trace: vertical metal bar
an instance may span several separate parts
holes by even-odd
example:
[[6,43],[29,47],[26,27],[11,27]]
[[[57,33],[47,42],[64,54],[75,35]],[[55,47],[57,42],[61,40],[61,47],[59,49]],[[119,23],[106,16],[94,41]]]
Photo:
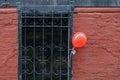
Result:
[[33,29],[34,27],[33,32],[33,48],[34,46],[33,50],[34,48],[33,54],[34,58],[33,63],[34,61],[33,74],[34,80],[36,80],[36,75],[35,77],[36,72],[35,69],[36,71],[35,66],[36,61],[34,60],[36,60],[35,55],[36,57],[36,44],[35,46],[36,36],[35,30],[36,26],[35,17],[35,6],[34,8],[34,14],[33,18],[34,20],[33,19],[34,23]]
[[52,26],[51,31],[51,80],[53,80],[53,37],[54,39],[53,34],[53,10],[52,13],[52,24],[51,28]]
[[18,80],[22,80],[22,73],[23,75],[22,70],[22,10],[18,10],[19,15],[18,16],[18,21],[19,19],[18,26],[18,34],[19,42],[18,46],[19,44],[19,48],[18,53],[19,51],[18,60]]
[[42,37],[42,80],[44,80],[44,60],[45,62],[44,57],[44,49],[45,51],[44,44],[44,34],[45,36],[44,32],[45,22],[45,15],[43,13],[43,25],[42,34],[43,32]]
[[[71,17],[70,21],[71,25],[70,26],[70,39],[69,37],[70,40],[69,44],[70,44],[69,49],[71,49],[72,47],[71,43],[70,42],[71,42],[72,38],[72,32],[73,28],[72,30],[73,22],[73,11],[72,9],[70,13],[70,19]],[[70,56],[70,60],[69,58],[70,63],[70,67],[69,71],[70,75],[70,80],[72,80],[72,53],[69,52]],[[73,7],[71,8],[73,9]],[[71,50],[69,50],[69,51],[70,51]]]
[[62,58],[62,51],[61,53],[62,49],[62,23],[63,25],[62,20],[63,20],[62,17],[62,13],[60,13],[61,22],[60,31],[60,80],[62,80],[62,69],[61,71],[62,67],[61,69],[62,66],[61,65],[62,61],[61,56]]
[[73,16],[73,11],[71,7],[71,11],[69,13],[68,21],[69,19],[68,24],[68,80],[72,80],[72,54],[70,53],[71,49],[70,51],[71,47],[71,40],[72,30]]
[[26,53],[27,47],[27,46],[26,42],[27,44],[26,39],[26,33],[27,35],[26,30],[27,32],[26,28],[27,30],[26,26],[27,28],[26,23],[27,23],[26,16],[26,12],[25,14],[25,29],[24,27],[25,31],[24,30],[25,37],[24,41],[25,47],[25,57],[24,55],[25,59],[25,80],[26,80],[26,75],[27,73],[26,68],[27,70],[26,66],[27,58],[26,60],[26,55],[27,51]]
[[[68,80],[70,80],[69,76],[70,77],[70,74],[69,71],[70,69],[69,69],[70,67],[69,66],[70,66],[70,61],[69,61],[70,59],[69,59],[69,55],[70,55],[70,39],[69,39],[70,38],[70,27],[69,27],[70,25],[69,25],[67,30],[68,30]],[[68,23],[69,24],[69,23]]]

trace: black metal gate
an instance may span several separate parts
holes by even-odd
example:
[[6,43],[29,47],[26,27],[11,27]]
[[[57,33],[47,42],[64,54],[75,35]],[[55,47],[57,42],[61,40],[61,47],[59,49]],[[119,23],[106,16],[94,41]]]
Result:
[[71,68],[71,55],[70,51],[71,47],[71,39],[72,21],[72,17],[73,11],[71,6],[69,5],[26,5],[20,5],[19,7],[18,5],[19,15],[19,80],[71,80],[72,75]]

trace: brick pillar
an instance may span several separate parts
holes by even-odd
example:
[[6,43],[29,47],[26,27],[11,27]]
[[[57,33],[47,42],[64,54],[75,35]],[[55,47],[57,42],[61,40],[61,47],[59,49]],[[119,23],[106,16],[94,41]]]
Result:
[[7,8],[8,7],[4,8],[6,7],[0,7],[0,80],[17,80],[17,78],[18,72],[17,74],[18,66],[18,23],[17,25],[18,21],[17,15],[17,9],[12,7],[10,8],[11,7]]

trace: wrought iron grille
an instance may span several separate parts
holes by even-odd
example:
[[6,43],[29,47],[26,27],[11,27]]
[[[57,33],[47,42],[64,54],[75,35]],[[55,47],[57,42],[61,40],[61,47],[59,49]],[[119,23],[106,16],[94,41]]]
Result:
[[[72,19],[72,7],[69,11],[67,7],[68,6],[66,6],[64,11],[60,11],[64,9],[57,9],[59,10],[55,11],[55,8],[51,8],[54,9],[46,12],[43,8],[41,12],[40,8],[42,7],[23,7],[19,9],[19,80],[71,80],[71,55],[70,51],[71,47],[71,37]],[[40,9],[38,10],[37,10],[38,8]]]

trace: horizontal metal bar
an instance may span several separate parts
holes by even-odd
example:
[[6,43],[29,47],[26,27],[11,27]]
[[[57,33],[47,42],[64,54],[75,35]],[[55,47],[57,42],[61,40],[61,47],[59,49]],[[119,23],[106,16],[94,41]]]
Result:
[[[59,27],[61,26],[54,25],[55,26],[45,25],[47,26],[43,25],[45,26],[40,25],[36,25],[35,27],[45,27],[45,28],[49,27],[50,28],[55,27]],[[33,25],[28,25],[26,26],[22,26],[25,27],[29,27],[27,28],[32,27],[33,27],[35,26]],[[64,27],[67,28],[71,26],[62,26],[64,29]]]
[[[58,19],[62,19],[71,18],[69,17],[54,17],[53,18]],[[28,18],[26,19],[33,18],[32,16],[31,16],[22,16],[22,18]],[[39,18],[43,19],[43,17],[41,16],[35,16],[36,19],[40,19]],[[45,15],[44,19],[50,18],[52,17],[46,17]]]

